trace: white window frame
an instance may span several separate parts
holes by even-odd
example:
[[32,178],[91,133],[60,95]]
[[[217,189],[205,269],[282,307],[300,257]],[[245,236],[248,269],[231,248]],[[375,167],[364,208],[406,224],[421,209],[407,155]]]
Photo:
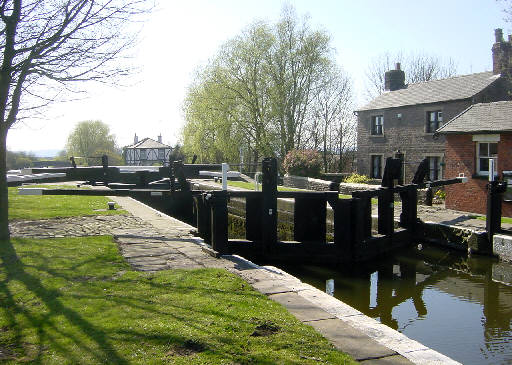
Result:
[[147,150],[148,149],[140,149],[139,152],[139,159],[140,161],[147,160],[148,155]]
[[[494,165],[496,169],[495,176],[497,176],[498,170],[497,172],[498,155],[497,150],[498,152],[498,144],[500,140],[500,134],[485,134],[483,135],[473,135],[472,140],[477,143],[475,144],[476,152],[475,154],[476,158],[476,165],[475,163],[476,171],[476,175],[483,176],[489,176],[489,169],[481,171],[480,160],[481,159],[480,154],[480,144],[496,144],[496,156],[485,156],[482,158],[492,159],[495,161]],[[487,150],[489,154],[489,147],[488,145]]]
[[[497,154],[498,146],[498,142],[476,142],[476,174],[482,176],[489,176],[489,161],[487,164],[487,168],[483,170],[481,168],[481,160],[484,159],[489,160],[494,160],[494,164],[496,171],[493,172],[496,177],[497,173],[498,153]],[[481,146],[486,145],[487,154],[484,156],[480,155]],[[496,145],[496,154],[490,154],[490,145]]]
[[[370,135],[373,136],[383,136],[384,134],[384,114],[379,114],[381,115],[377,115],[371,116],[370,127]],[[377,126],[380,126],[380,132],[382,133],[374,133],[374,130],[377,130]],[[375,124],[375,129],[374,126],[374,122]]]
[[164,160],[165,158],[165,149],[161,148],[159,148],[158,151],[158,160]]

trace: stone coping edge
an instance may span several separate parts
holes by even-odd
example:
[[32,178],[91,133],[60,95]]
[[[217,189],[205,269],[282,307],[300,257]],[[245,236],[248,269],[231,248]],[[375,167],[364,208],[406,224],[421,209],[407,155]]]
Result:
[[416,341],[409,338],[403,334],[365,315],[352,307],[328,294],[308,284],[303,283],[299,279],[276,267],[270,266],[260,266],[238,255],[225,255],[221,258],[255,269],[267,271],[275,280],[277,285],[287,287],[290,292],[294,292],[317,307],[330,314],[354,328],[359,330],[372,339],[384,346],[396,352],[416,364],[450,364],[454,365],[460,363],[436,351],[431,349]]

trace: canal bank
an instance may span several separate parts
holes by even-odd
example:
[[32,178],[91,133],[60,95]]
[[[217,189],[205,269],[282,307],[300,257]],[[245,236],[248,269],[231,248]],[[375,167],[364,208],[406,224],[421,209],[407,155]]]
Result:
[[[225,256],[220,260],[212,258],[203,251],[204,245],[201,239],[189,237],[194,228],[130,198],[120,197],[111,198],[132,214],[155,227],[157,235],[170,234],[174,231],[179,233],[176,249],[180,252],[182,259],[198,265],[204,260],[216,267],[223,267],[243,277],[257,290],[283,305],[301,321],[312,326],[337,347],[363,363],[392,364],[410,363],[425,364],[457,364],[457,362],[419,343],[365,315],[344,303],[275,267],[256,265],[238,256]],[[139,245],[145,255],[124,253],[139,269],[156,270],[168,267],[170,260],[162,250],[164,246],[154,245],[155,253],[151,253],[151,245],[145,248]],[[131,239],[129,234],[124,237],[117,236],[122,241]],[[128,249],[134,246],[124,241],[124,248]],[[144,266],[144,261],[150,266]],[[146,229],[143,234],[148,234]]]

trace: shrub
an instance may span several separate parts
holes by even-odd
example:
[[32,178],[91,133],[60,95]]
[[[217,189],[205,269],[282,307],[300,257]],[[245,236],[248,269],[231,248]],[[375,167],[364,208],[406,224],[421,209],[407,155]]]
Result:
[[360,175],[356,173],[354,173],[349,176],[345,178],[344,182],[349,183],[367,183],[371,180],[370,179],[367,175]]
[[287,174],[292,175],[308,177],[319,177],[322,167],[322,160],[321,156],[319,152],[314,150],[291,150],[285,157],[283,164],[283,168]]
[[443,202],[446,198],[446,192],[443,190],[437,190],[434,195],[434,198],[438,200],[443,200]]

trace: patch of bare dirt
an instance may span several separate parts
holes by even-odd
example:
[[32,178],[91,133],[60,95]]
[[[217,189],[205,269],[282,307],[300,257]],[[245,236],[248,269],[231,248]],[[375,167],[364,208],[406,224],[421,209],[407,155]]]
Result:
[[271,322],[267,321],[265,321],[256,327],[254,331],[251,335],[251,336],[256,337],[261,337],[268,336],[272,335],[276,333],[280,330],[280,327]]

